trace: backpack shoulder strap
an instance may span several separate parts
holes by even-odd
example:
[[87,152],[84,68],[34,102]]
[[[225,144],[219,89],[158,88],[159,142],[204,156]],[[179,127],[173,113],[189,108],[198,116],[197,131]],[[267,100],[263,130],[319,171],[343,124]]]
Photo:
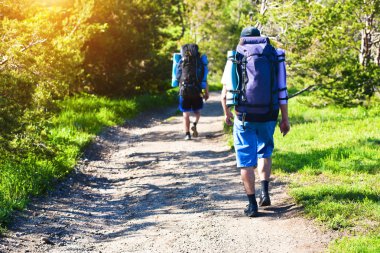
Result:
[[196,64],[200,65],[197,67],[200,68],[200,76],[199,74],[198,79],[199,85],[201,85],[201,83],[204,77],[205,73],[205,65],[202,61],[200,53],[197,60],[198,63]]
[[184,44],[181,48],[181,54],[182,58],[183,58],[188,50],[189,44]]
[[189,44],[189,49],[192,55],[198,57],[199,55],[199,48],[197,44]]

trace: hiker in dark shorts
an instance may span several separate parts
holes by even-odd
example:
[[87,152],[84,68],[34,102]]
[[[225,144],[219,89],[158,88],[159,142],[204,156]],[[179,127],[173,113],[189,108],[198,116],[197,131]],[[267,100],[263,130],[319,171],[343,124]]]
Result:
[[193,122],[193,124],[191,128],[193,137],[198,137],[197,126],[197,122],[198,124],[201,114],[201,110],[203,107],[203,98],[206,100],[208,99],[208,91],[206,87],[203,97],[200,95],[199,98],[189,98],[187,99],[180,96],[179,101],[179,108],[180,110],[183,114],[183,120],[185,132],[185,139],[187,140],[191,139],[190,130],[190,119],[191,113],[193,113],[195,118]]
[[[253,217],[258,215],[258,208],[255,193],[255,179],[254,168],[258,168],[258,173],[261,183],[260,206],[267,206],[271,205],[268,188],[272,162],[271,158],[274,147],[273,135],[275,130],[278,114],[280,109],[282,118],[279,127],[284,137],[290,129],[288,116],[285,62],[285,54],[283,50],[274,48],[267,37],[261,37],[259,30],[253,27],[247,27],[241,32],[240,41],[236,51],[236,58],[231,59],[236,65],[237,72],[228,72],[227,65],[222,80],[223,86],[221,101],[225,116],[225,123],[233,126],[234,147],[236,154],[237,166],[240,170],[242,179],[249,203],[244,212],[246,216]],[[235,88],[227,88],[228,83],[235,83],[227,80],[239,80]],[[232,79],[228,79],[228,73],[237,73],[238,78]],[[232,123],[233,115],[230,110],[229,106],[235,106],[235,117]]]
[[208,62],[206,55],[201,55],[198,50],[198,46],[195,44],[186,44],[181,47],[181,59],[178,64],[178,70],[176,75],[179,82],[180,91],[179,96],[179,109],[183,114],[183,119],[185,134],[185,140],[191,140],[190,129],[190,116],[193,112],[195,118],[191,127],[193,137],[198,137],[197,125],[201,115],[201,110],[203,107],[203,99],[205,100],[209,99],[207,79],[208,70],[207,66]]

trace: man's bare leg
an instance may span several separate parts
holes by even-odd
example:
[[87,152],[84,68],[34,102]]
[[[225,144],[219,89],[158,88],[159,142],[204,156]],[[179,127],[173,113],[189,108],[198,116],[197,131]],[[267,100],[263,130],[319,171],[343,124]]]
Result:
[[247,195],[250,195],[255,194],[255,176],[253,167],[249,167],[245,168],[241,168],[241,178],[243,182],[245,190]]
[[247,216],[252,217],[256,216],[258,212],[257,204],[255,194],[255,179],[254,168],[252,167],[248,167],[246,168],[241,168],[241,176],[244,186],[249,202],[248,208],[244,210],[244,211]]
[[195,113],[194,111],[195,120],[192,127],[191,126],[191,130],[193,131],[193,137],[198,137],[197,126],[197,124],[199,120],[201,115],[200,111],[196,111]]
[[190,112],[183,112],[183,122],[186,135],[186,138],[187,140],[190,139]]
[[258,159],[258,172],[261,183],[261,190],[259,206],[270,206],[271,204],[270,198],[269,195],[269,182],[271,171],[272,161],[271,157],[267,158],[262,158]]
[[200,111],[195,111],[197,112],[194,112],[195,119],[195,123],[198,123],[199,120],[201,115]]
[[270,157],[268,158],[259,158],[258,161],[258,172],[260,180],[262,181],[264,180],[269,181],[270,175],[271,174],[272,158]]

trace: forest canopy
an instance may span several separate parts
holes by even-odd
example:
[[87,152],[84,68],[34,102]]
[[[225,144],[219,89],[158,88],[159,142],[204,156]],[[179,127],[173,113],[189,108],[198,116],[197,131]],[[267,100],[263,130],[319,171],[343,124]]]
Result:
[[29,126],[33,120],[46,118],[55,108],[55,101],[83,92],[112,97],[128,97],[140,94],[154,94],[170,88],[171,59],[173,53],[178,51],[182,44],[192,42],[198,43],[202,52],[207,54],[210,62],[210,83],[218,83],[225,64],[227,51],[235,48],[242,28],[251,25],[258,27],[264,35],[269,37],[274,45],[286,49],[289,86],[301,89],[313,90],[321,104],[334,103],[346,106],[365,105],[378,91],[380,80],[380,0],[318,0],[313,1],[225,0],[101,0],[2,0],[0,4],[1,39],[0,48],[0,116],[1,132],[0,145],[8,149],[12,140],[28,129],[37,129]]

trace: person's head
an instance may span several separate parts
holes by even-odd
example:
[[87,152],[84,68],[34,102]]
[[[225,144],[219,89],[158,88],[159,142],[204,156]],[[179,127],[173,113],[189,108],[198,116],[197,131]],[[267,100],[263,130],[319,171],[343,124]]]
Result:
[[255,27],[251,26],[244,28],[241,33],[240,36],[241,37],[257,37],[261,35],[259,30]]

